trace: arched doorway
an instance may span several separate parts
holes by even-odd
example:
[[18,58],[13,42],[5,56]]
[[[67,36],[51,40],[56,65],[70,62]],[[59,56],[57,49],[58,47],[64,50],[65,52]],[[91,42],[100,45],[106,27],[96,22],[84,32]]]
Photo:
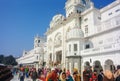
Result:
[[114,72],[115,71],[115,67],[113,61],[109,59],[105,61],[105,66],[104,67],[106,71],[106,69],[111,71]]
[[96,73],[99,73],[101,69],[103,69],[101,65],[100,60],[99,62],[98,60],[94,62],[93,66],[93,70],[98,72]]
[[84,69],[89,69],[90,71],[91,67],[90,64],[87,60],[84,65]]
[[[57,53],[56,51],[56,65],[60,65],[62,63],[62,51],[58,51]],[[62,66],[58,66],[60,67]]]
[[48,61],[49,65],[49,66],[53,66],[52,55],[52,53],[50,53],[49,56],[49,63]]

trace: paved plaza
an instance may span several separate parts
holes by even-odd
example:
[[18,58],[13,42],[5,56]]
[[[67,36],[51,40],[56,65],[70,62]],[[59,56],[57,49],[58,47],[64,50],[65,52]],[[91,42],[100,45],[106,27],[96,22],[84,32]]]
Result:
[[[14,78],[10,81],[20,81],[20,79],[18,79],[18,75],[14,75]],[[30,78],[25,78],[25,80],[23,81],[32,81],[32,79]],[[41,80],[36,80],[39,81]]]

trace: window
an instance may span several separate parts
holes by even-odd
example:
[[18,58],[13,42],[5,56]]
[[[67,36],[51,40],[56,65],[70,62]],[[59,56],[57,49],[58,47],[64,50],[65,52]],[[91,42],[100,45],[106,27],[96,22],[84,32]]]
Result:
[[36,56],[37,61],[38,60],[38,56]]
[[73,54],[76,55],[76,53]]
[[84,21],[87,21],[88,19],[89,18],[85,18]]
[[35,44],[36,43],[39,41],[35,40]]
[[91,47],[89,46],[91,45],[87,44],[85,45],[85,49],[87,49]]
[[85,33],[88,33],[88,25],[86,25],[85,28]]
[[[80,26],[81,26],[81,25],[82,20],[80,16],[79,18]],[[81,27],[80,27],[80,28],[81,28]]]
[[71,45],[69,45],[69,52],[71,52]]
[[27,54],[27,52],[24,53]]
[[50,57],[50,62],[52,59],[52,54],[50,54],[49,59]]
[[120,11],[120,9],[118,9],[114,12],[116,12]]
[[81,13],[81,11],[77,10],[77,13]]
[[38,40],[38,43],[40,43],[40,40]]
[[74,51],[77,51],[77,44],[74,44]]
[[108,14],[109,16],[112,15],[112,12]]
[[101,20],[101,17],[98,17],[99,20]]
[[90,59],[90,63],[92,63],[92,59]]

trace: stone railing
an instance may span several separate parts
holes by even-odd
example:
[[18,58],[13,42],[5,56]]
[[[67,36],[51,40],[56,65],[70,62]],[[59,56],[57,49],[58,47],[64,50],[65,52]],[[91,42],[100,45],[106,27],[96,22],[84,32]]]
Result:
[[117,44],[111,44],[103,46],[96,48],[87,49],[82,51],[81,52],[82,57],[83,56],[97,54],[105,53],[109,52],[116,51],[120,50],[119,47],[120,49],[120,43],[115,43]]
[[81,53],[77,51],[71,52],[67,52],[69,51],[65,52],[68,54],[66,55],[67,57],[72,56],[79,56],[80,54]]
[[108,30],[113,29],[119,27],[120,27],[120,16],[116,16],[118,17],[115,17],[107,21],[103,22],[100,24],[95,26],[96,28],[96,33],[102,32]]

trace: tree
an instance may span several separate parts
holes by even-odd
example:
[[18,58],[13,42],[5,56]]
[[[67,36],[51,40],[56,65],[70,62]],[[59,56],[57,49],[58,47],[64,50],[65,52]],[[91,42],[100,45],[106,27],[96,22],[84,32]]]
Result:
[[3,64],[4,56],[5,55],[0,55],[0,63]]
[[17,63],[14,57],[11,55],[4,57],[4,55],[0,55],[0,63],[7,65],[17,65]]

